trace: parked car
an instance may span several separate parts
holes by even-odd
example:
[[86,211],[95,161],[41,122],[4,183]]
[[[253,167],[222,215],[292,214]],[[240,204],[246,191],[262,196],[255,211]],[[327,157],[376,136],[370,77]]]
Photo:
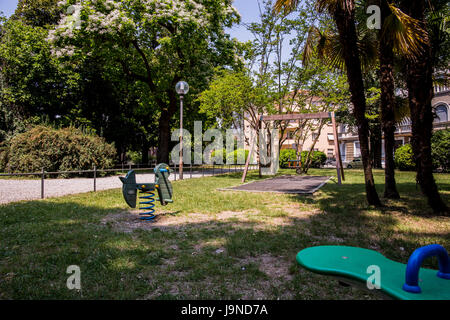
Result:
[[327,159],[324,165],[325,168],[332,168],[336,167],[336,160],[334,159]]
[[362,159],[360,158],[354,158],[353,160],[348,163],[346,167],[349,169],[356,168],[363,168],[363,166]]

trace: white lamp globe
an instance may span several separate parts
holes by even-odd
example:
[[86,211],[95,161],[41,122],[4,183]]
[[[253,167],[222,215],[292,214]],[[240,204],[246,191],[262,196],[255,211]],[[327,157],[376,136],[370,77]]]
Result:
[[175,90],[176,88],[176,92],[180,95],[184,95],[188,93],[189,91],[189,86],[187,82],[183,81],[179,81],[176,85]]

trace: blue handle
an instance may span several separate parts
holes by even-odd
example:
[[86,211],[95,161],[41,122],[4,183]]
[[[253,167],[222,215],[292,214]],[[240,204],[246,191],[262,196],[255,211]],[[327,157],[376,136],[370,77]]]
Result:
[[427,258],[433,256],[437,256],[439,264],[439,271],[436,275],[440,278],[450,280],[450,259],[448,255],[446,250],[441,246],[437,244],[433,244],[416,249],[410,257],[406,269],[406,280],[403,286],[403,290],[412,293],[420,293],[421,290],[418,284],[419,282],[419,271],[423,261]]

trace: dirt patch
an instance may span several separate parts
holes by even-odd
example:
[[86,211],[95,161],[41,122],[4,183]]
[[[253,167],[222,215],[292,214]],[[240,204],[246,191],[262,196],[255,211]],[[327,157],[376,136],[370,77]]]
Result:
[[293,276],[289,274],[289,269],[291,262],[282,257],[277,257],[267,254],[263,254],[257,257],[249,257],[244,259],[240,259],[240,264],[244,265],[252,263],[256,265],[260,271],[266,274],[271,280],[276,279],[289,281],[292,280]]
[[[180,230],[191,227],[198,227],[199,224],[203,224],[202,228],[209,228],[213,229],[219,227],[221,223],[228,221],[247,224],[251,224],[255,230],[262,230],[274,227],[281,227],[295,224],[297,220],[306,220],[312,216],[320,213],[320,210],[307,211],[303,211],[301,207],[297,205],[292,205],[284,207],[273,207],[272,210],[282,210],[285,215],[272,217],[265,215],[258,210],[253,209],[244,211],[225,211],[215,214],[190,213],[181,215],[171,212],[158,213],[156,218],[150,222],[146,221],[140,220],[139,212],[133,211],[125,211],[118,213],[109,215],[102,219],[101,224],[110,226],[118,232],[131,233],[136,230],[151,230],[157,228],[163,231],[168,230]],[[235,228],[240,228],[237,224]]]

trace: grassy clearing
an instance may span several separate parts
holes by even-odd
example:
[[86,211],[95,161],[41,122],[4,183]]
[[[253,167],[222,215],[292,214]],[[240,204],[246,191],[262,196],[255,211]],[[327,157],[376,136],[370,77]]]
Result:
[[[346,182],[341,188],[331,181],[313,196],[303,196],[225,191],[215,189],[239,185],[241,174],[235,174],[174,182],[174,203],[166,207],[157,207],[160,218],[155,224],[137,221],[137,212],[126,207],[119,189],[60,198],[0,205],[0,299],[9,299],[261,299],[377,299],[377,295],[352,287],[342,287],[329,278],[314,274],[298,267],[295,261],[295,254],[303,248],[316,245],[350,245],[374,249],[397,261],[406,262],[413,250],[422,245],[439,243],[450,249],[450,219],[432,216],[416,185],[413,173],[397,172],[397,182],[403,199],[396,201],[384,201],[387,207],[375,209],[366,205],[362,170],[346,170]],[[82,291],[70,291],[66,287],[68,265],[78,265],[81,269]],[[436,178],[446,201],[450,203],[450,174],[439,174]],[[382,195],[383,171],[375,171],[376,182]],[[334,169],[311,170],[310,174],[335,175]],[[437,268],[437,261],[430,258],[426,265]],[[257,180],[257,175],[251,174],[249,180]],[[284,169],[280,174],[293,172]]]

